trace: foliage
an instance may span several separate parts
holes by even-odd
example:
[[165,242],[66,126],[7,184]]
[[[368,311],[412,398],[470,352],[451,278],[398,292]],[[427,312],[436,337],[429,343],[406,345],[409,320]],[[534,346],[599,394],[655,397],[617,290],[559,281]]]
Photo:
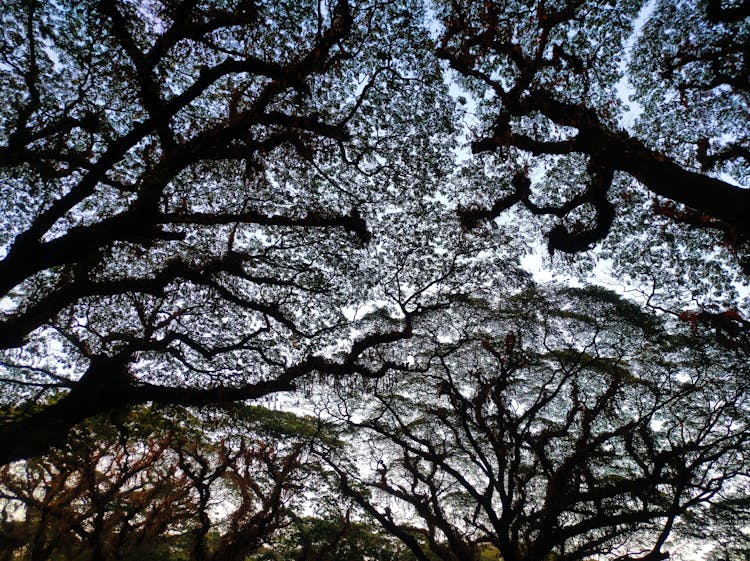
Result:
[[[707,173],[731,170],[738,179],[747,176],[747,70],[742,54],[749,29],[744,17],[718,18],[702,2],[655,2],[646,7],[640,2],[454,2],[441,13],[446,27],[438,52],[464,80],[469,92],[476,94],[482,126],[471,148],[476,153],[494,152],[514,166],[526,160],[526,168],[518,168],[509,193],[490,208],[469,208],[462,211],[463,226],[469,230],[483,220],[494,218],[517,203],[534,215],[556,217],[560,220],[547,234],[549,252],[583,252],[609,234],[618,208],[628,213],[628,196],[619,197],[618,173],[632,177],[625,189],[645,189],[672,202],[655,204],[655,212],[694,227],[718,230],[739,255],[743,268],[748,236],[748,191]],[[636,90],[636,100],[643,104],[643,117],[633,134],[621,127],[623,104],[617,89],[624,71]],[[625,47],[641,8],[647,21],[632,58]],[[546,172],[533,186],[528,174],[529,160]],[[676,49],[669,38],[684,37]]]
[[[3,494],[2,547],[23,558],[363,559],[662,559],[675,539],[708,541],[738,521],[744,529],[716,542],[715,556],[738,558],[747,550],[748,411],[750,192],[747,188],[749,3],[712,0],[321,1],[214,0],[7,0],[0,17],[0,307],[0,488]],[[599,264],[639,294],[638,303],[597,286],[535,286],[519,262],[538,245],[538,230],[546,231],[549,267],[586,276]],[[317,419],[261,407],[262,400],[293,392],[303,408],[316,407]]]
[[728,348],[748,347],[748,275],[750,264],[748,164],[748,97],[747,38],[750,31],[746,2],[733,7],[721,2],[687,1],[620,2],[567,0],[531,2],[440,2],[439,14],[444,27],[436,54],[448,62],[477,115],[469,140],[474,157],[465,161],[456,188],[460,196],[458,214],[464,230],[491,237],[500,230],[529,243],[535,243],[528,230],[545,228],[550,259],[557,266],[586,276],[600,258],[617,282],[640,291],[649,305],[718,334]]
[[[394,247],[393,238],[412,221],[395,217],[436,205],[422,196],[450,162],[452,116],[440,78],[419,3],[316,3],[163,1],[145,4],[112,2],[10,2],[3,8],[2,87],[7,102],[0,110],[0,277],[3,402],[30,404],[0,425],[0,461],[30,456],[63,441],[69,428],[89,416],[119,407],[150,402],[192,405],[250,399],[295,388],[297,380],[314,374],[375,375],[360,359],[374,346],[409,336],[403,313],[395,323],[360,322],[353,326],[342,311],[379,297],[372,285],[385,261],[403,257],[419,262],[421,281],[433,284],[451,265],[420,238]],[[348,349],[335,347],[354,330],[362,336]],[[53,395],[65,396],[42,411],[33,409]],[[433,295],[413,298],[409,314]],[[13,437],[20,431],[29,436],[22,442]]]
[[353,436],[347,456],[358,458],[350,464],[333,465],[340,478],[343,492],[407,544],[419,560],[433,554],[443,560],[480,559],[487,547],[495,548],[505,560],[612,558],[654,560],[670,556],[663,548],[680,539],[714,540],[713,523],[737,523],[739,511],[747,512],[745,489],[747,482],[747,364],[721,359],[724,351],[709,339],[671,334],[664,324],[612,293],[586,289],[535,290],[519,297],[512,311],[487,308],[465,309],[464,330],[455,316],[450,341],[431,351],[430,366],[422,375],[404,379],[369,400],[343,394],[344,404],[328,406],[343,430]]
[[251,557],[252,561],[284,561],[291,558],[300,561],[364,561],[368,559],[374,559],[386,561],[409,561],[414,559],[400,542],[382,531],[378,526],[352,521],[350,512],[334,514],[324,517],[305,517],[294,520],[279,539],[270,544],[266,551],[261,552]]
[[78,427],[65,447],[35,459],[6,465],[0,474],[1,537],[6,559],[25,560],[183,559],[187,560],[242,559],[258,549],[286,524],[307,488],[324,489],[320,469],[308,452],[317,437],[315,419],[285,417],[289,420],[284,428],[279,417],[272,420],[272,432],[265,430],[268,417],[258,408],[236,408],[231,418],[221,411],[196,416],[178,408],[165,412],[141,408],[113,419],[92,418]]

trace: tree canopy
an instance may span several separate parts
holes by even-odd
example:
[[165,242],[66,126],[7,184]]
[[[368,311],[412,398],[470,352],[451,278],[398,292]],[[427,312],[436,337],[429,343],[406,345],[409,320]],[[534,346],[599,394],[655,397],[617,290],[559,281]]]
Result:
[[[397,380],[365,401],[356,392],[326,399],[329,413],[354,440],[345,455],[357,459],[349,464],[330,462],[342,480],[342,490],[392,533],[401,537],[418,559],[477,560],[488,547],[506,560],[618,558],[652,560],[668,558],[665,544],[698,536],[709,543],[716,538],[711,520],[722,521],[721,505],[746,509],[747,459],[747,364],[716,360],[724,351],[714,343],[670,333],[663,323],[612,293],[592,288],[524,292],[514,297],[511,307],[466,308],[464,321],[434,328],[446,342],[423,351],[424,373]],[[702,518],[703,528],[690,524],[693,511]]]
[[[34,535],[35,559],[53,556],[41,519],[67,500],[73,510],[58,522],[73,525],[64,558],[95,542],[94,556],[124,556],[134,542],[168,535],[185,544],[193,559],[275,557],[258,536],[274,540],[281,556],[315,559],[378,556],[396,559],[584,559],[592,555],[660,560],[672,538],[702,540],[729,520],[750,520],[746,497],[748,400],[750,232],[748,89],[749,2],[709,0],[358,1],[160,0],[152,2],[7,0],[2,11],[0,138],[0,459],[5,511],[21,501],[25,528],[8,513],[5,540]],[[257,460],[276,475],[277,460],[297,469],[302,448],[351,507],[317,518],[271,506],[242,515],[268,517],[249,550],[242,533],[249,520],[228,518],[215,529],[200,498],[229,476],[240,499],[268,484],[286,492],[286,477],[246,481],[237,474]],[[289,394],[340,440],[307,440],[310,420],[262,408],[263,400]],[[182,415],[181,429],[153,436],[142,407]],[[268,416],[251,444],[217,434],[246,425],[248,411]],[[279,440],[272,418],[305,443],[265,457],[260,443]],[[149,522],[143,503],[182,505],[173,519]],[[84,472],[110,482],[111,495],[83,488]],[[174,486],[139,489],[136,480],[163,481],[163,471],[180,474]],[[561,282],[544,285],[527,266],[531,256]],[[213,426],[202,415],[231,403],[238,407]],[[720,545],[732,556],[747,546],[739,534]],[[94,513],[75,506],[83,495],[104,508]],[[202,452],[180,439],[189,434],[208,446]],[[618,293],[590,285],[616,282]]]
[[173,408],[163,412],[141,407],[113,421],[98,416],[77,427],[68,445],[45,456],[4,466],[0,480],[2,515],[0,522],[0,558],[10,560],[152,559],[204,561],[221,560],[269,559],[267,544],[277,540],[281,546],[290,534],[305,544],[300,559],[315,559],[315,553],[335,554],[344,550],[348,541],[371,540],[373,551],[390,549],[387,539],[350,520],[347,512],[331,506],[317,518],[303,515],[305,497],[314,490],[322,503],[328,483],[312,450],[316,440],[334,446],[334,440],[318,428],[316,420],[242,405],[229,411],[213,410],[195,415]]
[[[14,410],[18,419],[0,428],[4,461],[41,451],[79,421],[97,412],[147,401],[194,404],[253,398],[293,388],[293,380],[316,371],[376,375],[357,361],[371,347],[406,335],[406,324],[364,333],[347,353],[323,352],[350,331],[341,309],[367,298],[367,286],[389,248],[367,249],[373,233],[363,217],[396,205],[405,182],[425,181],[440,171],[449,141],[438,138],[451,121],[450,111],[435,103],[444,91],[417,7],[338,4],[302,7],[292,3],[205,5],[192,2],[159,4],[149,8],[115,2],[45,4],[25,1],[10,5],[5,14],[4,85],[9,99],[3,110],[3,255],[0,270],[3,310],[0,341],[7,352],[3,368],[12,391],[34,400],[65,395],[42,411]],[[432,152],[437,155],[415,166],[405,162]],[[19,430],[29,435],[23,443],[14,439]],[[418,246],[418,239],[398,249]],[[403,215],[411,205],[396,208]]]
[[[743,16],[720,16],[728,12],[695,3],[677,3],[666,0],[644,6],[642,2],[594,3],[579,1],[557,3],[452,3],[445,17],[448,25],[437,52],[467,81],[467,88],[491,94],[480,110],[487,126],[471,145],[473,153],[494,152],[511,160],[519,152],[537,156],[557,156],[567,175],[540,185],[542,203],[532,201],[529,177],[517,176],[512,193],[483,212],[477,209],[463,212],[464,227],[470,228],[480,219],[494,218],[511,204],[521,203],[531,213],[564,219],[547,233],[549,251],[582,252],[605,237],[611,229],[621,195],[612,187],[618,173],[638,180],[638,185],[661,199],[656,213],[699,227],[717,229],[739,250],[747,243],[750,204],[748,190],[706,173],[726,171],[733,177],[746,177],[749,158],[746,143],[748,75],[745,58],[748,28]],[[635,92],[633,99],[643,105],[643,114],[632,132],[622,127],[623,101],[618,93],[623,66]],[[650,13],[641,31],[633,29],[640,8]],[[624,46],[630,33],[640,33],[630,53]],[[685,205],[689,210],[678,210],[675,205]],[[741,256],[743,267],[747,266],[745,254]]]

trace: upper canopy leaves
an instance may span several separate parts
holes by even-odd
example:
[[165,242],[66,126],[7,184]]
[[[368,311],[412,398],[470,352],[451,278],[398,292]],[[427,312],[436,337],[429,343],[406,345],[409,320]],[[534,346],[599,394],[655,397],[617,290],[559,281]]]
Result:
[[[549,252],[583,252],[610,234],[616,215],[630,213],[634,195],[621,192],[619,175],[624,173],[653,195],[679,205],[656,206],[657,213],[699,228],[719,230],[728,246],[739,253],[741,266],[746,269],[750,191],[736,186],[722,171],[742,183],[748,171],[746,37],[749,27],[742,17],[717,19],[711,8],[698,3],[585,2],[571,1],[559,2],[452,2],[442,13],[446,28],[438,52],[465,81],[467,89],[476,94],[482,121],[471,149],[476,153],[492,152],[518,161],[518,155],[526,156],[527,167],[517,171],[523,179],[513,181],[509,193],[497,200],[491,209],[469,208],[461,212],[464,227],[468,229],[520,202],[533,215],[558,217],[548,235]],[[635,130],[622,129],[623,101],[628,81],[635,87],[637,101],[643,104],[643,116]],[[543,175],[530,190],[528,175],[530,165],[542,171],[544,166],[558,167],[562,173]],[[646,22],[642,30],[634,28],[639,9]]]
[[[64,397],[41,413],[19,409],[0,430],[4,460],[38,451],[65,434],[72,424],[100,410],[147,401],[193,404],[252,398],[293,388],[295,380],[314,371],[369,374],[358,359],[374,345],[408,336],[408,322],[363,332],[350,352],[330,350],[351,333],[342,309],[368,300],[373,270],[390,251],[381,243],[384,203],[404,214],[424,204],[433,177],[445,172],[452,115],[440,98],[445,95],[419,4],[398,6],[341,1],[300,7],[297,3],[206,3],[189,1],[143,5],[111,1],[84,3],[15,2],[4,12],[3,87],[8,102],[3,106],[0,157],[2,219],[0,281],[3,309],[0,332],[8,390],[21,399],[46,400],[57,391]],[[20,430],[33,435],[24,443],[12,442]],[[401,204],[401,194],[411,190],[414,203]]]

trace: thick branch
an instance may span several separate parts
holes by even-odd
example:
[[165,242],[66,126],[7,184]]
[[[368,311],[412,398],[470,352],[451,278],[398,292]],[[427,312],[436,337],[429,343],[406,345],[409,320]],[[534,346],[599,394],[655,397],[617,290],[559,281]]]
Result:
[[295,381],[315,372],[340,378],[352,376],[379,377],[399,366],[386,362],[379,368],[374,370],[357,362],[369,349],[410,337],[411,325],[407,321],[402,329],[366,335],[360,340],[354,341],[350,350],[338,359],[313,355],[292,366],[285,368],[274,378],[236,386],[222,385],[211,387],[185,386],[165,386],[139,382],[131,375],[129,364],[137,358],[128,352],[112,357],[94,357],[84,375],[63,398],[38,412],[33,412],[18,420],[10,420],[0,425],[0,465],[16,460],[40,454],[64,441],[69,430],[84,419],[104,412],[149,402],[190,406],[198,406],[256,399],[272,393],[296,390]]

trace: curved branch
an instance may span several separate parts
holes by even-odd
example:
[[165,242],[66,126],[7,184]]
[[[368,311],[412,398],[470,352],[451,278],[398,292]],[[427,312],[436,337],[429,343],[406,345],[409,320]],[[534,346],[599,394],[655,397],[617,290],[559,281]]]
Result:
[[296,390],[296,381],[315,372],[340,378],[351,376],[381,377],[394,368],[404,368],[394,363],[385,362],[376,370],[357,362],[370,349],[411,337],[411,327],[408,321],[402,329],[366,335],[353,343],[349,351],[338,357],[310,356],[295,365],[284,368],[276,377],[235,386],[225,385],[210,387],[182,386],[167,386],[141,382],[132,377],[129,365],[137,358],[133,352],[123,352],[113,357],[97,356],[91,358],[88,369],[64,397],[38,411],[32,411],[18,418],[11,417],[0,424],[0,465],[16,460],[40,454],[63,442],[69,430],[85,419],[101,413],[148,402],[190,406],[198,406],[256,399],[274,393]]

